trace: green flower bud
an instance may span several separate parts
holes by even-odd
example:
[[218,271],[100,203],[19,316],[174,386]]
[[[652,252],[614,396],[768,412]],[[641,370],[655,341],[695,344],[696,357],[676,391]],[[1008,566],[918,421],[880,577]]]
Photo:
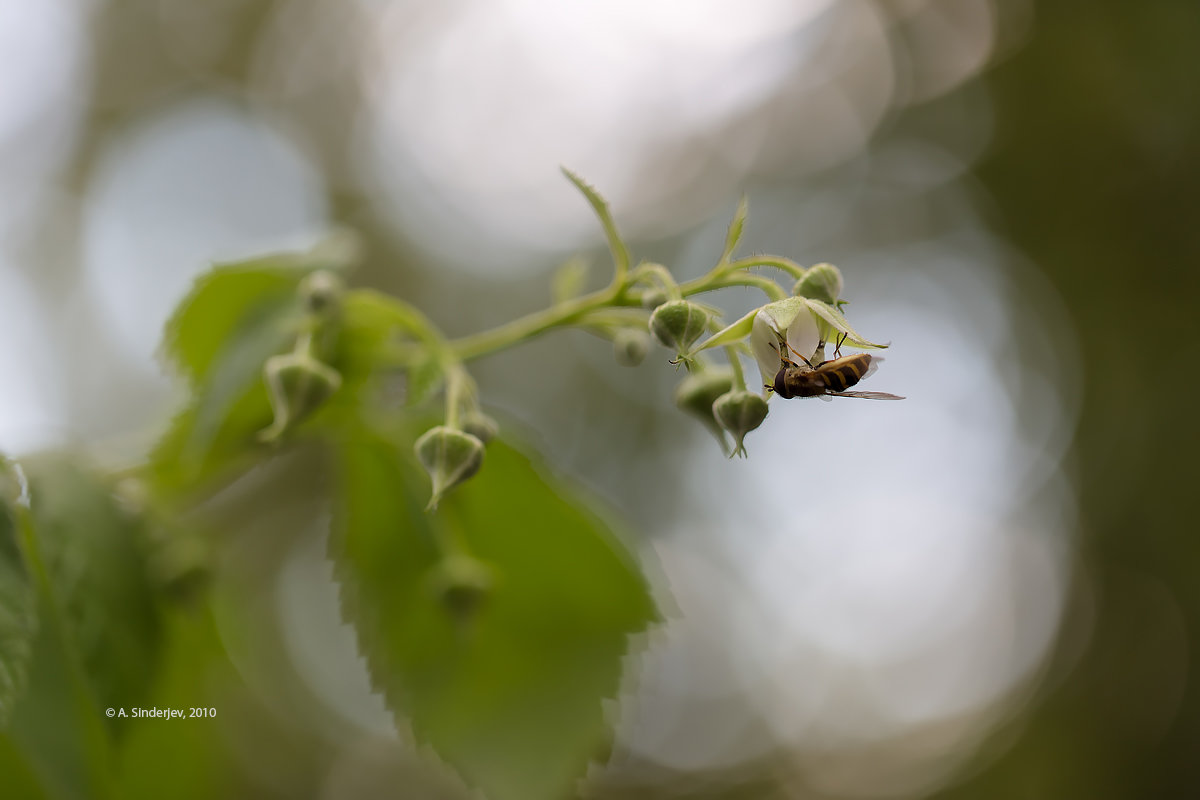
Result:
[[818,300],[836,306],[843,289],[843,280],[839,269],[831,264],[824,263],[815,265],[805,272],[804,276],[797,281],[793,288],[793,295]]
[[340,276],[330,270],[318,270],[305,277],[300,285],[300,293],[309,311],[319,314],[324,314],[336,308],[344,291],[344,283]]
[[259,440],[266,442],[276,441],[287,431],[293,428],[320,407],[341,385],[341,376],[336,370],[304,353],[294,352],[271,357],[264,364],[264,374],[274,418],[272,425],[259,434]]
[[643,292],[641,301],[642,307],[648,310],[653,310],[667,302],[669,298],[665,291],[658,289],[648,289]]
[[660,305],[651,316],[648,329],[663,345],[681,354],[685,353],[704,331],[708,321],[708,315],[702,308],[685,300],[674,300]]
[[496,581],[494,571],[489,565],[473,557],[463,554],[454,554],[446,557],[434,568],[428,579],[430,587],[444,609],[459,623],[466,623],[477,613],[493,589]]
[[761,425],[768,413],[767,401],[761,395],[745,390],[735,390],[724,394],[717,398],[712,407],[713,414],[724,430],[728,431],[736,441],[732,455],[739,454],[745,457],[746,451],[743,442],[745,435]]
[[437,426],[429,430],[416,441],[414,448],[417,458],[429,474],[432,482],[432,495],[426,510],[433,510],[446,492],[474,475],[482,464],[485,446],[479,438],[471,434],[445,426]]
[[464,431],[478,439],[486,445],[495,437],[499,429],[498,423],[490,416],[476,409],[469,412],[465,415],[462,426]]
[[729,367],[715,367],[692,373],[680,383],[675,392],[675,402],[678,407],[699,419],[721,444],[723,451],[728,451],[724,428],[717,421],[714,414],[714,402],[720,397],[730,391],[733,381],[733,373]]
[[639,329],[623,328],[615,334],[613,342],[615,360],[622,366],[636,366],[644,360],[649,346],[649,335],[644,331]]

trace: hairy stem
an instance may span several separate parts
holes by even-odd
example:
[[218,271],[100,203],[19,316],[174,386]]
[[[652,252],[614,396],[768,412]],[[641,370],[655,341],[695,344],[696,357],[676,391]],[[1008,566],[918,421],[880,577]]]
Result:
[[[604,289],[517,319],[493,329],[461,338],[450,342],[448,346],[459,360],[468,361],[520,343],[552,329],[572,324],[590,312],[618,304],[620,287],[611,286]],[[628,300],[622,300],[621,305],[628,304]]]

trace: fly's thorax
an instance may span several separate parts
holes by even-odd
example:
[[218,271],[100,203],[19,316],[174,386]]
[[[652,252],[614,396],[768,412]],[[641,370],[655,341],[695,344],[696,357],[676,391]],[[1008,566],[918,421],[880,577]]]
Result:
[[794,397],[811,397],[823,394],[826,390],[825,378],[818,371],[805,366],[792,366],[783,367],[776,377],[776,392],[786,399]]

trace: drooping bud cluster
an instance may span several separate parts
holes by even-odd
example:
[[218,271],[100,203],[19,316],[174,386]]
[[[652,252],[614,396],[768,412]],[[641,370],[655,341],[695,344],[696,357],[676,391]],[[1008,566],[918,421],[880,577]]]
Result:
[[484,454],[484,444],[477,436],[444,425],[433,427],[415,441],[414,451],[419,461],[431,477],[432,485],[432,495],[427,509],[434,509],[446,492],[474,475],[481,467]]

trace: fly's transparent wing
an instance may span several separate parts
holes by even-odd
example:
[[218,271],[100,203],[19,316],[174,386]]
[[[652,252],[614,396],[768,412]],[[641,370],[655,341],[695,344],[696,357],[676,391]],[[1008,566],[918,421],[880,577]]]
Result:
[[827,395],[843,397],[853,397],[866,399],[887,400],[900,400],[905,399],[904,397],[882,392],[871,392],[849,391],[845,392],[827,391]]

